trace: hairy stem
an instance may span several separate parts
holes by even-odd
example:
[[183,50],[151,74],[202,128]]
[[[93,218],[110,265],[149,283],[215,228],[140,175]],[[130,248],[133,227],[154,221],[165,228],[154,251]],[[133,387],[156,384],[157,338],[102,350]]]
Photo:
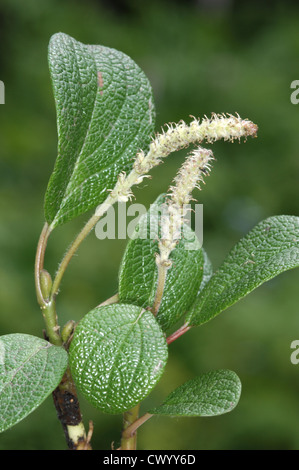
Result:
[[94,216],[92,216],[73,242],[66,253],[59,267],[53,282],[52,295],[52,299],[57,295],[62,278],[71,259],[75,253],[82,242],[86,237],[92,229],[99,219]]
[[135,438],[136,440],[136,432],[138,428],[153,416],[153,415],[149,413],[145,413],[144,415],[129,424],[124,430],[122,434],[122,441],[121,450],[133,450],[137,447],[133,448],[131,447],[123,447],[123,445],[127,442],[129,442]]
[[191,326],[187,324],[185,324],[177,330],[168,337],[167,337],[166,341],[168,345],[177,339],[191,329]]
[[60,264],[53,283],[52,293],[51,298],[53,298],[57,295],[62,278],[70,261],[77,250],[81,244],[85,239],[101,217],[116,200],[116,199],[109,196],[103,204],[97,209],[95,213],[88,221],[77,236],[69,248]]
[[100,307],[113,304],[118,302],[119,301],[119,297],[118,293],[114,295],[103,302],[96,307]]

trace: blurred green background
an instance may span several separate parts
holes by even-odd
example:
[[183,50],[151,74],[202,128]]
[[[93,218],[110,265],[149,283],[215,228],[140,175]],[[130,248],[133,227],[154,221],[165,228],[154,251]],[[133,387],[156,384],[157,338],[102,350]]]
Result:
[[[216,269],[232,245],[260,220],[272,215],[285,214],[298,215],[299,149],[299,107],[290,102],[290,83],[299,78],[299,2],[220,0],[201,1],[75,0],[0,0],[0,78],[5,84],[6,104],[0,106],[1,178],[0,195],[1,213],[0,236],[1,249],[0,280],[0,334],[20,332],[42,336],[43,323],[35,297],[33,270],[36,245],[43,222],[43,196],[55,160],[57,143],[55,111],[47,64],[47,46],[51,34],[62,31],[85,43],[106,45],[120,50],[132,57],[146,73],[152,83],[157,113],[157,131],[164,123],[215,112],[237,113],[259,124],[258,139],[251,139],[245,144],[216,143],[212,146],[217,161],[204,189],[195,195],[204,206],[204,245]],[[138,445],[140,449],[299,449],[299,367],[290,362],[290,343],[299,337],[298,281],[299,270],[292,270],[267,283],[209,323],[191,331],[171,345],[169,362],[164,376],[143,407],[159,403],[175,387],[194,376],[211,369],[226,368],[236,371],[244,385],[239,405],[232,413],[214,418],[180,418],[153,417],[139,432]],[[62,325],[71,318],[77,321],[93,307],[116,292],[118,269],[126,240],[99,241],[92,232],[67,270],[58,300],[59,319]],[[65,449],[65,442],[50,396],[41,407],[19,424],[0,435],[0,449]],[[112,441],[119,442],[122,419],[95,411],[82,400],[81,404],[85,421],[94,420],[93,449],[109,449]],[[166,189],[187,152],[180,152],[152,172],[153,179],[136,192],[137,202],[148,205]],[[90,214],[86,215],[55,230],[49,242],[45,266],[53,274],[65,250]]]

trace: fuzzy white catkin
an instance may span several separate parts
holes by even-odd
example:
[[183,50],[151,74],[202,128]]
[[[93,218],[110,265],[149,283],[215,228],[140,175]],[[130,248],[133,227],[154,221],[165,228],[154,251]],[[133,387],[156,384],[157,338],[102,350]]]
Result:
[[177,175],[174,180],[175,185],[171,186],[165,203],[166,209],[161,221],[161,237],[158,244],[160,253],[156,258],[156,263],[168,267],[172,266],[169,260],[169,255],[175,247],[181,236],[181,229],[184,222],[184,217],[186,214],[186,207],[192,198],[191,193],[196,188],[200,189],[200,183],[204,182],[203,177],[209,174],[211,167],[210,162],[213,158],[212,151],[199,147],[190,154],[182,165]]
[[177,124],[172,124],[168,125],[168,129],[157,135],[150,145],[149,151],[145,156],[143,151],[138,153],[134,164],[134,169],[140,174],[145,174],[154,166],[160,163],[162,158],[164,158],[173,152],[189,146],[191,144],[199,144],[205,140],[208,143],[213,143],[214,141],[222,139],[232,141],[236,139],[240,140],[242,137],[255,136],[257,131],[257,126],[249,120],[244,120],[237,116],[212,114],[211,120],[206,117],[201,121],[195,118],[188,126],[183,120]]
[[170,187],[169,195],[173,204],[183,207],[182,206],[189,203],[192,191],[196,188],[200,189],[199,183],[204,182],[203,177],[209,173],[211,168],[210,161],[214,159],[212,151],[201,147],[197,148],[187,158],[180,168],[178,173],[174,180],[175,185]]
[[168,129],[159,134],[152,140],[147,155],[142,151],[138,152],[135,159],[132,171],[126,176],[123,172],[119,175],[117,183],[113,190],[110,190],[110,196],[113,201],[127,201],[133,197],[131,187],[140,183],[144,178],[149,177],[147,174],[151,169],[161,163],[162,159],[166,157],[171,153],[187,147],[191,144],[199,144],[204,140],[209,143],[222,139],[232,141],[250,136],[255,137],[257,132],[257,126],[252,122],[246,119],[244,120],[239,116],[213,114],[210,119],[206,117],[201,121],[195,118],[189,125],[182,121],[177,124],[168,124]]

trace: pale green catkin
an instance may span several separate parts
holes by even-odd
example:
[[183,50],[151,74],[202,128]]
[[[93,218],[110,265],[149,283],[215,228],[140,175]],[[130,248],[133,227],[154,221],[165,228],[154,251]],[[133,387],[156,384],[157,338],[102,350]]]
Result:
[[171,186],[164,206],[165,210],[161,219],[161,237],[158,244],[160,253],[156,258],[156,263],[169,267],[172,265],[169,259],[169,255],[175,247],[181,236],[181,228],[184,222],[184,217],[186,213],[186,206],[190,203],[192,191],[196,188],[200,189],[200,183],[204,182],[203,177],[209,174],[211,167],[210,162],[213,158],[213,151],[199,147],[190,154],[182,165],[177,175],[174,180],[175,185]]
[[161,163],[162,159],[166,157],[171,153],[187,147],[191,144],[199,144],[205,140],[208,144],[220,139],[232,141],[250,136],[255,137],[257,132],[257,126],[252,122],[246,119],[244,120],[239,116],[213,114],[210,119],[206,117],[201,121],[195,118],[189,125],[182,121],[177,124],[169,124],[167,130],[155,136],[151,143],[147,155],[142,151],[138,152],[135,159],[132,170],[128,175],[121,173],[113,190],[110,190],[110,198],[113,202],[120,201],[127,201],[132,198],[133,194],[131,190],[132,186],[141,183],[144,177],[150,177],[146,174],[154,167]]

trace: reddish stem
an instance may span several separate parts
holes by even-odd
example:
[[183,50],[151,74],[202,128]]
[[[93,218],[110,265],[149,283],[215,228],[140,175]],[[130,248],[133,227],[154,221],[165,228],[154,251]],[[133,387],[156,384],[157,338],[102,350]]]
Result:
[[187,325],[189,324],[185,324],[176,331],[169,336],[166,340],[167,344],[169,344],[176,340],[177,339],[189,330],[191,329],[191,326]]

